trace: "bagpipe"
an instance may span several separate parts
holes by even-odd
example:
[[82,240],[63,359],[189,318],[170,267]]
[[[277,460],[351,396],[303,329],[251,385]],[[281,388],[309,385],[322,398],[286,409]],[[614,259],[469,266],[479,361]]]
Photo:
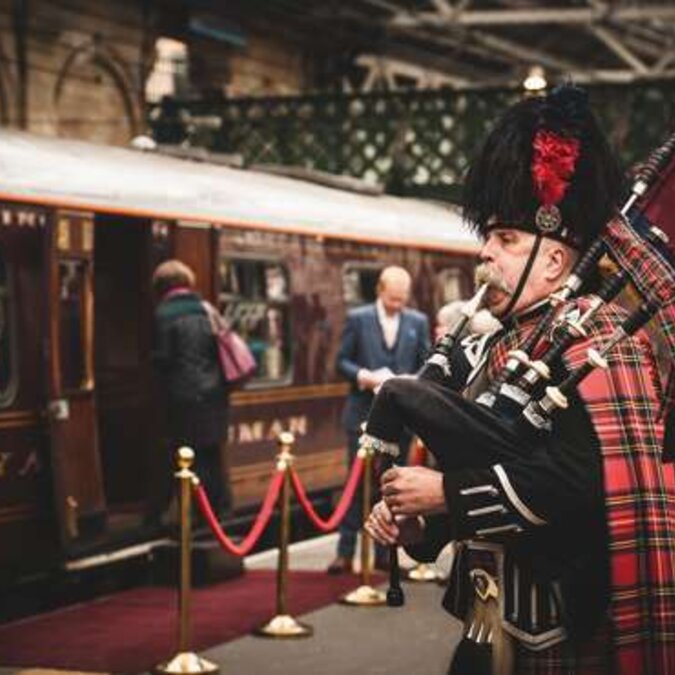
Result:
[[[405,430],[418,436],[433,456],[439,469],[444,472],[469,468],[486,468],[531,454],[540,446],[542,437],[550,432],[556,411],[567,408],[579,384],[595,369],[607,367],[607,357],[616,346],[639,330],[659,312],[664,304],[641,293],[639,306],[626,317],[598,349],[589,349],[585,363],[563,376],[557,384],[552,383],[555,366],[574,343],[586,337],[593,318],[601,308],[611,302],[631,282],[639,290],[635,273],[618,264],[618,270],[601,282],[595,293],[587,295],[584,313],[560,311],[582,292],[588,280],[597,274],[599,261],[605,256],[612,258],[611,240],[606,229],[579,259],[562,287],[548,298],[546,310],[519,347],[509,353],[504,367],[491,381],[487,389],[472,401],[453,388],[453,353],[468,321],[482,306],[487,290],[494,281],[486,272],[477,278],[478,291],[464,306],[462,315],[449,332],[438,341],[416,378],[393,378],[385,383],[374,399],[364,430],[362,444],[385,456],[394,458],[398,453],[398,441]],[[637,172],[629,196],[620,213],[643,255],[655,257],[667,271],[670,279],[675,281],[675,261],[666,236],[654,222],[664,224],[667,218],[673,219],[673,209],[660,209],[659,203],[675,194],[675,137],[674,133],[663,145],[656,149]],[[391,558],[394,567],[396,558],[394,549]],[[397,592],[395,605],[402,604]]]

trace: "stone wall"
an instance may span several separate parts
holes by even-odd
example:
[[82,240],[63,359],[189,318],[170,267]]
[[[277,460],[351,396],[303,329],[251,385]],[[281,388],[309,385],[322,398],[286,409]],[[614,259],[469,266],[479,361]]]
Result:
[[0,123],[24,128],[32,132],[124,145],[135,135],[145,131],[145,82],[153,65],[156,39],[163,36],[184,41],[189,49],[190,97],[219,96],[285,95],[301,93],[307,88],[302,47],[291,37],[278,37],[271,27],[243,23],[246,39],[243,45],[231,46],[221,41],[191,34],[187,27],[189,16],[178,0],[175,4],[145,0],[117,0],[107,3],[91,0],[0,0]]
[[83,0],[26,0],[22,3],[9,0],[0,0],[0,51],[3,57],[0,72],[0,118],[5,122],[39,133],[75,138],[84,138],[107,143],[124,143],[144,126],[144,108],[141,94],[144,75],[141,71],[143,40],[143,22],[141,4],[125,0],[118,0],[114,3],[96,3]]

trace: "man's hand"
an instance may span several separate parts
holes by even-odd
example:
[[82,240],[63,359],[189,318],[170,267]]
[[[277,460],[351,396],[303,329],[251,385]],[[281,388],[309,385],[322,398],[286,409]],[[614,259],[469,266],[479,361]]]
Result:
[[384,502],[394,516],[402,515],[409,516],[441,513],[446,511],[446,505],[442,477],[442,473],[425,467],[395,467],[386,471],[381,478],[381,490]]
[[360,389],[373,391],[376,394],[383,383],[394,375],[388,368],[381,368],[374,371],[363,368],[358,371],[357,378],[357,382]]
[[404,545],[418,543],[422,540],[424,531],[424,520],[418,516],[411,517],[405,516],[394,516],[386,505],[384,501],[380,501],[373,508],[365,524],[365,528],[372,537],[379,543],[383,545],[389,545],[400,544]]

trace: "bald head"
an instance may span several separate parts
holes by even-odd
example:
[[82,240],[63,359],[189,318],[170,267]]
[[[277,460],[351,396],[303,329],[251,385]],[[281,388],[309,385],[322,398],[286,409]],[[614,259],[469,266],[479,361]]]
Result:
[[396,266],[391,266],[386,268],[382,271],[378,280],[377,290],[378,298],[381,301],[386,313],[391,316],[395,315],[400,312],[409,300],[411,284],[411,278],[408,272],[404,268]]

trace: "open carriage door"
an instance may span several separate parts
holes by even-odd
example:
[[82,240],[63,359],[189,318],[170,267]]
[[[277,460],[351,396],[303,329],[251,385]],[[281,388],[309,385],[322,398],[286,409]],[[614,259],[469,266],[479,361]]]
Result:
[[47,303],[48,346],[47,351],[48,409],[50,424],[52,472],[57,513],[63,545],[71,550],[102,530],[105,524],[105,501],[98,444],[93,361],[93,262],[94,230],[93,215],[87,212],[57,212],[46,239]]

